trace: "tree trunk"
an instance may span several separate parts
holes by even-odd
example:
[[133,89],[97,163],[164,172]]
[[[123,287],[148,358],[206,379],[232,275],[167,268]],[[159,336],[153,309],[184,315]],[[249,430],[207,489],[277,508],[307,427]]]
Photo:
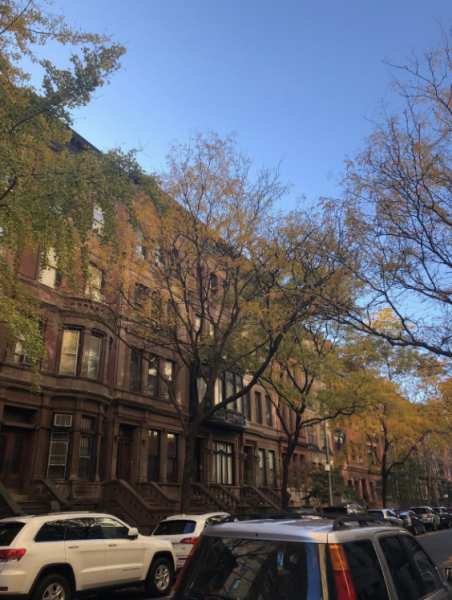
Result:
[[189,514],[190,498],[190,487],[192,476],[194,456],[197,433],[197,429],[189,428],[185,435],[185,450],[182,479],[181,490],[181,514]]
[[290,461],[292,454],[287,453],[284,457],[282,463],[282,483],[281,496],[282,498],[281,507],[283,510],[287,509],[290,501],[291,495],[288,491],[288,481],[289,473]]
[[387,508],[387,493],[388,479],[389,473],[385,470],[387,469],[382,469],[382,502],[383,508]]

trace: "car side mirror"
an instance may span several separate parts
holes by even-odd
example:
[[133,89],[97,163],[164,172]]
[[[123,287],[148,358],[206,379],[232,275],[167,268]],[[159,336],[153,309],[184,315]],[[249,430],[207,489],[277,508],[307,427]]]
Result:
[[450,584],[452,584],[452,566],[446,566],[445,569],[445,573],[446,581]]
[[132,528],[134,527],[130,528],[128,532],[127,537],[131,539],[135,539],[138,537],[139,533],[137,528]]

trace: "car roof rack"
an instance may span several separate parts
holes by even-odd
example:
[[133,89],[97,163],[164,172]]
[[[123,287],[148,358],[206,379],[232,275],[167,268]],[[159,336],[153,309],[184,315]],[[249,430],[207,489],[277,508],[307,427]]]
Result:
[[[393,526],[397,527],[401,527],[395,518],[387,517],[375,517],[364,515],[348,515],[334,518],[333,528],[333,532],[344,528],[346,523],[358,522],[360,527],[369,525],[370,527],[376,523],[384,523]],[[333,514],[332,517],[336,517]]]
[[[319,517],[325,520],[333,521],[333,532],[347,527],[346,523],[358,523],[359,527],[376,525],[380,523],[397,527],[401,527],[395,518],[387,517],[374,517],[366,515],[353,515],[323,514],[319,513]],[[318,520],[318,518],[312,519],[313,516],[317,518],[317,515],[313,515],[299,514],[288,511],[279,511],[277,512],[256,512],[231,515],[221,520],[218,524],[252,520],[274,519],[276,520]]]

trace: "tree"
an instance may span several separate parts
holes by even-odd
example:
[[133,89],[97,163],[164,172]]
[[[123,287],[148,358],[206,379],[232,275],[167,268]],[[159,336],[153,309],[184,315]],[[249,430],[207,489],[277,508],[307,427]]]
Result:
[[[362,289],[354,308],[342,307],[341,321],[398,346],[413,346],[447,358],[452,357],[452,294],[452,203],[450,190],[452,185],[452,91],[450,84],[452,73],[452,53],[451,36],[443,32],[442,41],[437,50],[425,52],[421,59],[415,56],[405,67],[389,63],[395,74],[400,73],[403,78],[392,77],[392,88],[404,102],[404,109],[392,114],[385,106],[374,123],[374,128],[363,149],[354,159],[347,159],[342,198],[325,204],[341,236],[349,240],[342,248],[342,261],[361,284]],[[386,330],[379,327],[372,315],[383,307],[391,307],[400,325],[399,329]]]
[[356,382],[353,373],[346,373],[347,365],[341,360],[339,344],[340,331],[319,321],[295,326],[280,346],[271,361],[268,369],[260,378],[275,394],[272,400],[284,434],[287,440],[287,445],[282,462],[282,508],[287,509],[291,496],[288,490],[291,461],[300,439],[301,432],[309,427],[342,417],[349,416],[365,407],[367,393],[362,381]]
[[[134,223],[133,201],[139,195],[155,198],[155,181],[139,169],[134,152],[126,153],[116,150],[103,154],[88,144],[77,149],[72,143],[71,110],[85,106],[120,66],[120,59],[126,49],[107,36],[88,33],[68,26],[63,15],[50,13],[51,0],[5,0],[0,7],[0,182],[0,242],[5,250],[0,257],[0,322],[6,329],[6,343],[20,340],[33,366],[45,354],[40,329],[40,302],[26,288],[18,275],[22,256],[40,249],[40,268],[48,266],[49,254],[56,259],[59,273],[70,276],[74,271],[78,257],[82,262],[86,276],[88,263],[88,247],[92,236],[93,220],[93,203],[99,207],[103,220],[102,243],[114,247],[117,223],[115,199],[120,198]],[[50,41],[72,46],[74,50],[70,58],[70,67],[60,70],[48,60],[37,56],[38,47]],[[43,76],[41,88],[37,90],[30,83],[30,75],[24,70],[24,57],[40,66]]]
[[[173,408],[180,420],[185,446],[180,510],[187,512],[196,438],[202,425],[217,412],[242,399],[259,379],[291,328],[314,317],[322,309],[317,301],[319,289],[329,287],[343,294],[346,284],[325,250],[330,245],[329,233],[313,227],[308,215],[297,213],[280,214],[274,206],[288,188],[279,182],[277,170],[264,169],[253,172],[251,160],[238,151],[234,139],[221,140],[214,134],[197,134],[185,145],[174,144],[168,156],[168,171],[162,177],[166,206],[164,212],[148,202],[137,202],[136,209],[140,229],[137,237],[130,227],[123,226],[121,259],[112,267],[109,255],[97,249],[98,263],[106,274],[105,301],[97,314],[127,346],[152,365],[156,354],[174,360],[174,368],[167,371],[157,369]],[[177,380],[182,371],[189,374],[191,389],[189,414],[177,394]],[[151,262],[138,257],[144,252]]]
[[[307,503],[311,500],[316,500],[318,505],[324,505],[329,503],[329,489],[328,474],[322,466],[310,467],[310,471],[306,473],[306,484],[309,490],[304,499]],[[359,495],[356,490],[345,485],[344,480],[338,468],[332,468],[331,473],[332,490],[334,496],[339,496],[351,502],[355,502],[359,500]]]

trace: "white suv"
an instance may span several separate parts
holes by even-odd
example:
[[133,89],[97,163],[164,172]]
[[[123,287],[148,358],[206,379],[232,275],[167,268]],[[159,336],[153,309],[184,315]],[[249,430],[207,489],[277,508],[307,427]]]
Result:
[[212,512],[199,515],[189,515],[185,514],[175,515],[161,521],[151,536],[157,536],[161,539],[169,540],[172,544],[176,555],[176,570],[179,571],[183,566],[190,552],[205,528],[221,521],[227,517],[229,517],[229,513],[219,512]]
[[151,596],[167,596],[172,585],[175,566],[175,557],[171,543],[140,535],[136,528],[131,528],[116,517],[104,514],[84,513],[54,513],[46,515],[18,517],[0,520],[0,600],[28,598],[35,600],[67,600],[80,593],[107,591],[143,585]]

